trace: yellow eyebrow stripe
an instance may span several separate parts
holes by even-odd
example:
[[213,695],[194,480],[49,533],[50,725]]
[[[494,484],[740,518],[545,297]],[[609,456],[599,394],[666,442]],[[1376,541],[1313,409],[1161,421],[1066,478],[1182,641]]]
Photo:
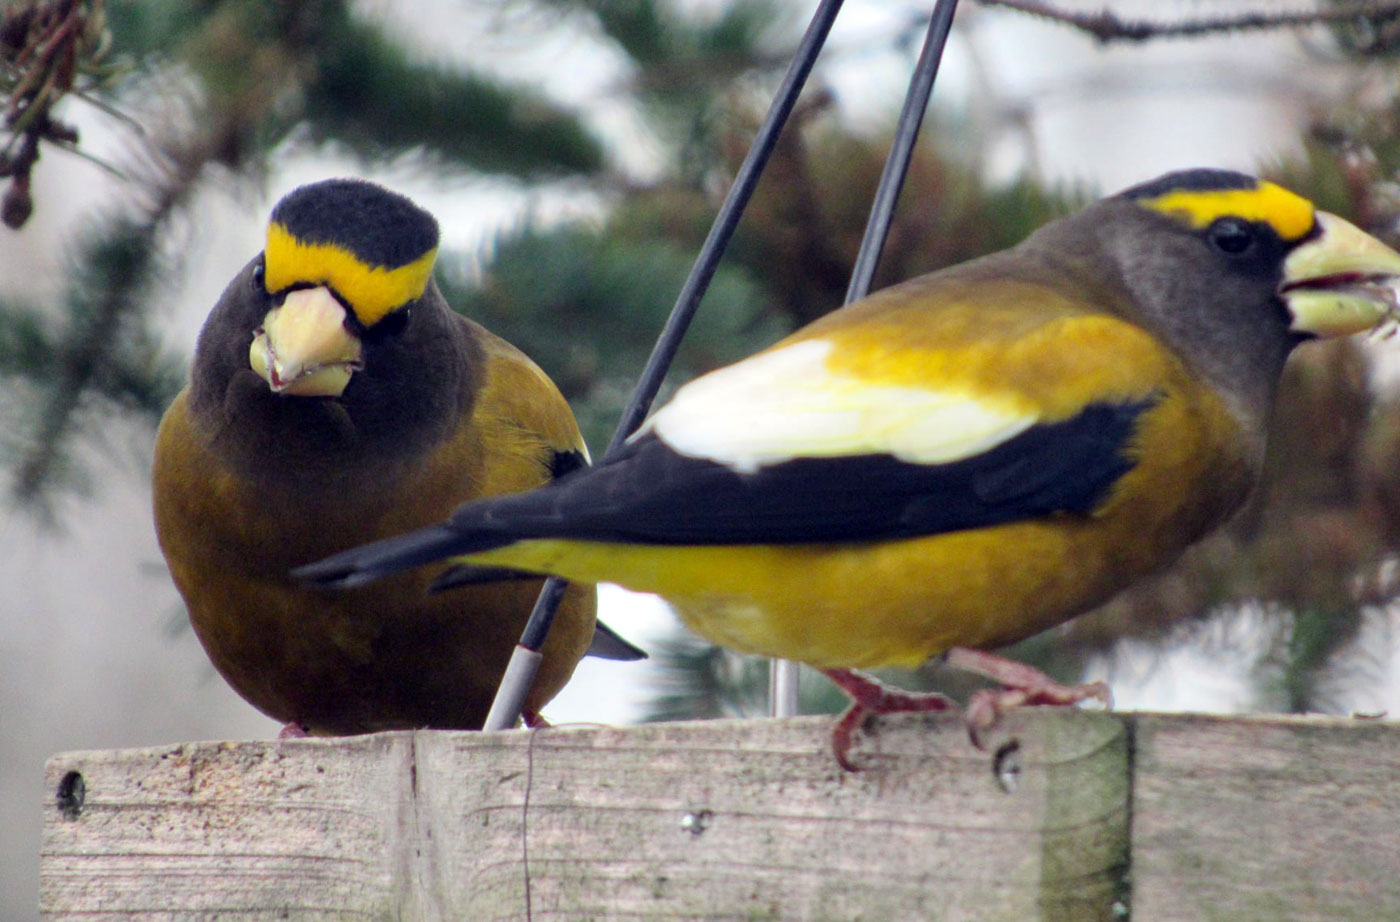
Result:
[[1315,220],[1314,206],[1307,200],[1273,183],[1261,180],[1254,189],[1176,190],[1157,197],[1138,200],[1142,205],[1183,220],[1194,228],[1205,228],[1218,218],[1231,216],[1270,225],[1284,241],[1298,240],[1311,231]]
[[326,284],[347,300],[360,322],[368,329],[396,308],[421,296],[430,278],[437,250],[433,248],[412,262],[395,268],[368,265],[346,248],[330,243],[310,243],[300,240],[278,222],[271,222],[268,227],[265,254],[265,287],[272,294],[297,284]]

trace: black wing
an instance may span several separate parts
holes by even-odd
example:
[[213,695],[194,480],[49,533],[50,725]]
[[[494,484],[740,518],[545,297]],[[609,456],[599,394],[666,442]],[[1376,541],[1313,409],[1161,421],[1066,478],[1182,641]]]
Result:
[[1128,451],[1139,418],[1156,400],[1093,404],[1071,419],[1033,427],[979,455],[946,464],[914,464],[886,455],[793,459],[744,474],[712,461],[681,455],[650,432],[628,443],[614,462],[576,472],[534,491],[497,497],[460,507],[446,523],[356,548],[294,571],[295,578],[320,586],[357,586],[394,571],[535,538],[570,538],[595,541],[662,544],[772,544],[880,540],[944,533],[1057,514],[1090,514],[1134,463]]
[[449,526],[460,534],[487,532],[508,540],[539,537],[664,544],[810,543],[911,537],[981,527],[1057,513],[1089,514],[1103,499],[1111,485],[1134,465],[1126,450],[1139,418],[1156,400],[1091,405],[1071,419],[1033,427],[979,455],[940,465],[910,463],[882,454],[827,458],[798,458],[742,474],[720,463],[679,454],[651,432],[627,444],[616,460],[563,479],[540,490],[462,507],[453,515]]

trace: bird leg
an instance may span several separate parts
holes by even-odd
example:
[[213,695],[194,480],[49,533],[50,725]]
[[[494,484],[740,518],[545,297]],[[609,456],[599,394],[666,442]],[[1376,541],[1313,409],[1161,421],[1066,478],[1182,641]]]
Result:
[[852,698],[852,704],[837,722],[832,732],[832,747],[836,759],[843,769],[853,772],[860,770],[849,758],[854,733],[870,715],[906,712],[936,712],[948,710],[954,707],[952,700],[938,693],[914,693],[893,688],[873,678],[848,669],[820,669],[822,673]]
[[546,719],[537,711],[526,708],[522,710],[522,720],[525,726],[529,729],[546,729],[552,726],[548,720]]
[[1108,685],[1101,681],[1072,685],[1061,685],[1043,672],[1025,664],[983,651],[958,647],[948,651],[945,656],[946,665],[988,678],[1000,684],[1003,688],[978,690],[969,698],[965,712],[969,735],[976,748],[985,749],[980,734],[994,726],[1001,715],[1018,707],[1029,705],[1071,705],[1093,698],[1100,700],[1108,707],[1112,707],[1112,696]]
[[309,729],[306,725],[296,721],[292,721],[284,725],[278,735],[277,739],[291,739],[308,738],[310,735]]

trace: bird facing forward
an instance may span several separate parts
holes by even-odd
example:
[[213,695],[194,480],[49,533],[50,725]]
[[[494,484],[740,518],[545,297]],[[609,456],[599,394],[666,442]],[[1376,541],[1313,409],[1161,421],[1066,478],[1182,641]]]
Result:
[[918,664],[935,655],[998,680],[1003,687],[974,695],[966,714],[975,736],[1007,708],[1026,703],[1070,703],[1108,693],[1100,683],[1063,687],[1033,669],[986,653],[1072,618],[1170,562],[1238,509],[1259,477],[1276,385],[1290,350],[1307,339],[1352,334],[1391,321],[1400,256],[1352,225],[1279,186],[1237,173],[1194,169],[1138,185],[1040,229],[1016,247],[900,284],[829,314],[758,354],[688,383],[633,436],[615,461],[535,491],[465,505],[443,524],[335,556],[296,574],[317,585],[360,585],[429,559],[512,567],[660,593],[696,633],[735,649],[805,662],[825,672],[855,700],[832,737],[837,757],[847,768],[853,731],[868,712],[944,709],[947,698],[897,692],[850,671],[854,668]]
[[[403,196],[362,180],[338,179],[300,187],[272,210],[264,249],[237,274],[212,310],[198,340],[191,379],[165,415],[157,436],[153,475],[155,519],[159,541],[196,633],[217,669],[240,695],[268,715],[315,733],[339,734],[412,727],[479,728],[541,582],[506,578],[435,595],[426,591],[434,573],[420,569],[350,593],[328,592],[292,581],[289,570],[321,556],[441,520],[462,502],[535,488],[586,464],[586,449],[567,403],[544,373],[517,349],[449,308],[431,277],[439,240],[434,217]],[[594,589],[575,585],[566,596],[526,710],[532,716],[565,684],[594,634]]]

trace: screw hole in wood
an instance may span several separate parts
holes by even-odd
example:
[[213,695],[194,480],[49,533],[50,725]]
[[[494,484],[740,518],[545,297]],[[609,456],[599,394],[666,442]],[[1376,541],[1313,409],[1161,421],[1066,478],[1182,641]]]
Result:
[[61,815],[70,820],[77,819],[83,809],[86,792],[85,780],[79,771],[68,771],[58,784],[56,797],[57,805]]

